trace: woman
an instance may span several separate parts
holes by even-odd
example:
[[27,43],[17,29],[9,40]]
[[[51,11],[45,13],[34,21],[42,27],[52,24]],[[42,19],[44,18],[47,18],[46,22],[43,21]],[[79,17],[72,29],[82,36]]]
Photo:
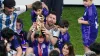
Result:
[[63,47],[62,50],[62,54],[59,56],[75,56],[74,49],[73,50],[73,45],[70,43],[66,42]]

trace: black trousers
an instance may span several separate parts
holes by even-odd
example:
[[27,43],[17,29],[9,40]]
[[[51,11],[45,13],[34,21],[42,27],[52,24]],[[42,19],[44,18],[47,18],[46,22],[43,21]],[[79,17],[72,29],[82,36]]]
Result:
[[62,12],[63,6],[63,0],[40,0],[43,2],[48,6],[50,12],[51,11],[55,11],[56,13],[57,19],[57,23],[60,21]]

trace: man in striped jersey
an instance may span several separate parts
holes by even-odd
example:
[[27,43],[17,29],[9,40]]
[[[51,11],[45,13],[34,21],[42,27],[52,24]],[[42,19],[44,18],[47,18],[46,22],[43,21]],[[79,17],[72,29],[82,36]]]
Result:
[[[26,9],[30,9],[32,5],[31,4],[29,5],[25,5],[15,6],[16,4],[15,0],[5,0],[3,1],[4,7],[4,8],[0,13],[0,32],[3,28],[8,27],[14,31],[16,32],[16,24],[17,16],[22,13],[26,11],[28,10]],[[1,35],[0,34],[0,36],[1,36]]]

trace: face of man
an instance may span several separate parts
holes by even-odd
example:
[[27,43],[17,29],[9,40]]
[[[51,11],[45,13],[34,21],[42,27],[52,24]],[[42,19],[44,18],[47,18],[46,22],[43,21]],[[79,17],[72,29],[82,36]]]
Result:
[[14,9],[14,7],[8,8],[9,7],[4,7],[5,13],[5,14],[10,15],[13,13]]
[[49,14],[46,19],[47,24],[50,26],[54,25],[56,22],[56,15],[52,14]]

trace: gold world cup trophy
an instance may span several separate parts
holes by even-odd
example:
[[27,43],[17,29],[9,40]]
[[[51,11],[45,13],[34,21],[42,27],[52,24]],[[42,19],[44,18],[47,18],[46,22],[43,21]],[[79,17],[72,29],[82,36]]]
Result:
[[42,30],[43,27],[44,29],[44,16],[42,15],[38,15],[37,17],[36,24],[37,22],[37,27],[36,34],[39,34],[39,36],[43,35]]

